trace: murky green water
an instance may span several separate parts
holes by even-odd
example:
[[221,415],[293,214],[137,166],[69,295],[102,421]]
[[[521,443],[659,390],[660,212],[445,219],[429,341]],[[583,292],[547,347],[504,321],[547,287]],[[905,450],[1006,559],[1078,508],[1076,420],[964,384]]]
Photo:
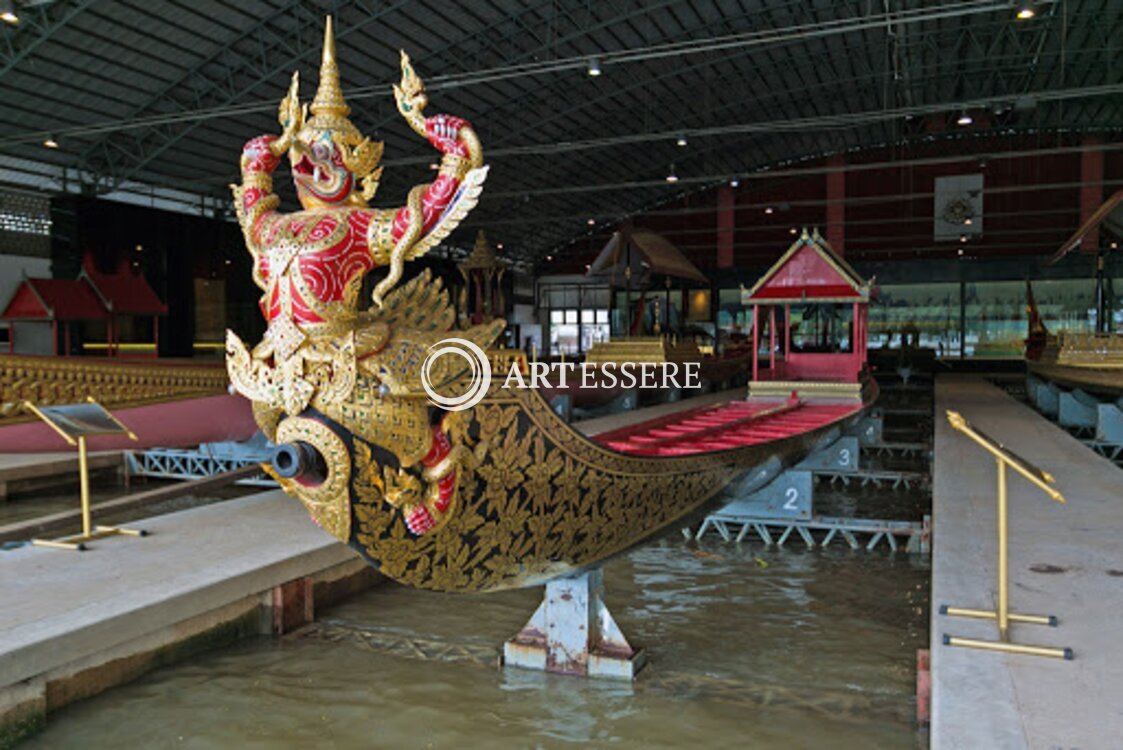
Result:
[[53,715],[47,729],[24,747],[341,748],[607,747],[916,748],[914,724],[915,652],[926,644],[928,564],[920,558],[845,550],[772,549],[715,542],[696,547],[668,539],[608,564],[605,577],[610,608],[629,639],[647,648],[651,662],[634,685],[551,676],[494,667],[500,643],[519,629],[540,600],[537,590],[469,597],[431,594],[386,584],[319,615],[335,642],[322,632],[279,640],[260,638],[159,672]]

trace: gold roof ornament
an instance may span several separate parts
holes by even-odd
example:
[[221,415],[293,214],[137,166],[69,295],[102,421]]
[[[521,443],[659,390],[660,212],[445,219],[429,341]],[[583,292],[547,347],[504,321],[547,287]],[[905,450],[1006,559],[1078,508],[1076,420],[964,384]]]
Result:
[[479,230],[471,253],[459,266],[464,269],[487,269],[500,268],[506,266],[497,257],[492,246],[488,241],[483,230]]

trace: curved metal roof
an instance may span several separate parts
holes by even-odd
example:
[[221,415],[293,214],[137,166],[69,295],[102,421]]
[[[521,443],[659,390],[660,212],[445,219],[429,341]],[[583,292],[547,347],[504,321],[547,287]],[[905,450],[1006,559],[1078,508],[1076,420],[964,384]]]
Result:
[[[275,112],[293,69],[301,68],[307,93],[313,91],[324,15],[334,14],[344,87],[356,124],[369,136],[386,141],[386,163],[379,203],[400,202],[411,184],[427,180],[434,153],[398,119],[389,86],[396,81],[398,49],[407,49],[429,89],[429,113],[448,112],[468,117],[479,131],[492,172],[481,204],[453,240],[467,248],[480,227],[516,258],[538,259],[590,231],[683,194],[786,160],[909,139],[971,111],[981,132],[1020,132],[1045,128],[1107,130],[1122,124],[1123,67],[1117,63],[1123,31],[1123,4],[1112,0],[1036,2],[1034,19],[1017,20],[1017,4],[1002,0],[479,0],[454,4],[425,0],[396,1],[218,0],[17,0],[21,23],[0,27],[0,159],[12,157],[64,167],[39,183],[53,190],[82,183],[99,192],[172,188],[227,203],[226,184],[236,179],[240,144],[258,132],[276,132]],[[3,164],[11,173],[36,166],[8,159]],[[48,132],[60,143],[56,150],[41,147]],[[594,59],[602,75],[588,75]],[[672,166],[678,182],[664,181]]]

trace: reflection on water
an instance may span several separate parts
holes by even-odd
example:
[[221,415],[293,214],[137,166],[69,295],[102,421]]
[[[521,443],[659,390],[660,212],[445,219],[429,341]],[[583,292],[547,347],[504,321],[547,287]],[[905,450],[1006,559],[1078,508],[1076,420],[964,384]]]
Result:
[[499,646],[528,620],[541,595],[535,590],[476,596],[433,595],[387,583],[319,616],[329,631],[365,633],[369,637],[257,639],[148,676],[132,684],[61,711],[27,747],[339,748],[598,747],[911,748],[918,743],[912,726],[915,652],[926,644],[928,574],[926,561],[839,548],[823,551],[714,543],[696,547],[665,540],[610,563],[605,574],[609,606],[630,641],[647,647],[651,662],[634,685],[494,669]]

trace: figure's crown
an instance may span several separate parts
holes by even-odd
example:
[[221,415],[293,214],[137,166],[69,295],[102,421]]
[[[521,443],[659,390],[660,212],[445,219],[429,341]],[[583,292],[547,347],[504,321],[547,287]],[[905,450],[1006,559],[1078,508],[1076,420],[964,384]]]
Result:
[[336,56],[332,21],[332,17],[328,16],[326,22],[318,88],[310,108],[315,118],[345,119],[350,112],[350,108],[345,102],[340,83],[340,76]]
[[[303,131],[327,131],[339,150],[345,166],[353,172],[362,185],[361,196],[362,201],[368,201],[374,196],[381,172],[379,166],[384,144],[364,138],[360,131],[347,117],[350,111],[342,92],[333,31],[332,16],[326,18],[319,84],[314,99],[309,108],[312,116],[297,126]],[[299,102],[289,101],[296,98],[294,77],[294,88],[281,106],[280,120],[284,126],[286,114],[293,105],[299,111]]]

